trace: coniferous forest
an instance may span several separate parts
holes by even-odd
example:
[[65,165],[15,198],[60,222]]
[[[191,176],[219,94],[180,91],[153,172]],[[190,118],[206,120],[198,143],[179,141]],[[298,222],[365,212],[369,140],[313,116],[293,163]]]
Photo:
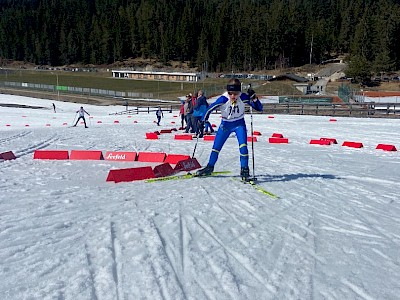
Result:
[[171,60],[190,61],[192,67],[197,67],[201,70],[218,72],[236,70],[246,71],[272,69],[277,66],[293,67],[310,63],[319,63],[336,55],[348,54],[354,66],[361,68],[366,66],[377,73],[400,69],[400,1],[392,0],[0,0],[0,58],[57,66],[77,63],[88,64],[107,64],[129,58],[150,58],[166,63]]

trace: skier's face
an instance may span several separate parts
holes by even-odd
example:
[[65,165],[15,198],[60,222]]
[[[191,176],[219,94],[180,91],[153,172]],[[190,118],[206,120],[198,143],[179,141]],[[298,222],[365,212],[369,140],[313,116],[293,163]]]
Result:
[[235,101],[236,101],[240,93],[241,92],[233,91],[229,91],[228,93],[230,100]]

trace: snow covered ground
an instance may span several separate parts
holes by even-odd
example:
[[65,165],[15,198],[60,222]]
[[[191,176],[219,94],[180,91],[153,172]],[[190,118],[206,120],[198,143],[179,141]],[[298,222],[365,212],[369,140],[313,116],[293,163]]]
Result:
[[[4,95],[0,95],[0,153],[12,150],[18,159],[0,161],[0,299],[318,299],[400,299],[400,153],[375,150],[376,144],[392,144],[400,148],[400,120],[337,118],[337,122],[330,122],[328,117],[275,115],[274,119],[264,115],[253,115],[254,130],[263,133],[254,144],[255,156],[255,171],[260,186],[278,195],[279,199],[275,200],[231,178],[239,173],[238,145],[235,137],[230,138],[221,152],[215,171],[232,171],[229,175],[149,183],[142,181],[117,184],[105,181],[109,170],[147,165],[140,162],[85,161],[67,160],[33,160],[33,152],[37,149],[124,151],[160,151],[172,154],[192,154],[196,141],[174,141],[174,134],[161,134],[159,140],[145,140],[145,132],[179,127],[178,112],[165,113],[162,126],[156,127],[154,113],[128,116],[108,115],[124,107],[101,107],[83,105],[92,117],[87,130],[80,124],[74,128],[70,128],[80,104],[56,102],[57,114],[52,112],[52,101]],[[207,163],[212,143],[200,140],[195,155],[201,165]],[[310,145],[308,141],[322,137],[336,138],[339,144],[327,146]],[[269,144],[268,139],[272,133],[280,133],[289,139],[289,144]],[[341,147],[344,141],[362,142],[364,147],[360,149]],[[41,109],[5,107],[4,103],[44,107]],[[219,115],[211,115],[211,122],[219,125]],[[250,130],[250,116],[246,118]]]

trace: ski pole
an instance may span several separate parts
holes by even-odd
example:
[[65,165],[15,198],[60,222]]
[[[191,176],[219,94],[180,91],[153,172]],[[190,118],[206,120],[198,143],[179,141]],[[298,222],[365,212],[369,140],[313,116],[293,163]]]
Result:
[[251,123],[251,137],[252,153],[252,160],[253,176],[253,181],[257,180],[256,179],[255,174],[255,169],[254,152],[254,145],[253,134],[254,136],[253,127],[253,120],[252,107],[250,106]]
[[72,123],[72,127],[74,125],[77,113],[76,113],[74,117],[74,119]]
[[192,156],[193,159],[195,154],[195,153],[199,139],[199,134],[197,133],[196,141]]

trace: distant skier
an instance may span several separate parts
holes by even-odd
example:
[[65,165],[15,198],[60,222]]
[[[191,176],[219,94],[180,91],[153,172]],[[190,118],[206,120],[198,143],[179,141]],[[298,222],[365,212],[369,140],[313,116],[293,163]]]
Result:
[[158,106],[158,108],[156,112],[157,120],[157,125],[160,126],[160,122],[162,117],[163,117],[163,112],[160,106]]
[[73,125],[73,127],[77,127],[76,126],[78,123],[80,119],[82,119],[84,123],[86,129],[87,127],[88,129],[85,118],[85,113],[90,116],[90,114],[81,106],[79,110],[75,112],[80,114],[79,115],[79,116],[75,124],[76,125]]

